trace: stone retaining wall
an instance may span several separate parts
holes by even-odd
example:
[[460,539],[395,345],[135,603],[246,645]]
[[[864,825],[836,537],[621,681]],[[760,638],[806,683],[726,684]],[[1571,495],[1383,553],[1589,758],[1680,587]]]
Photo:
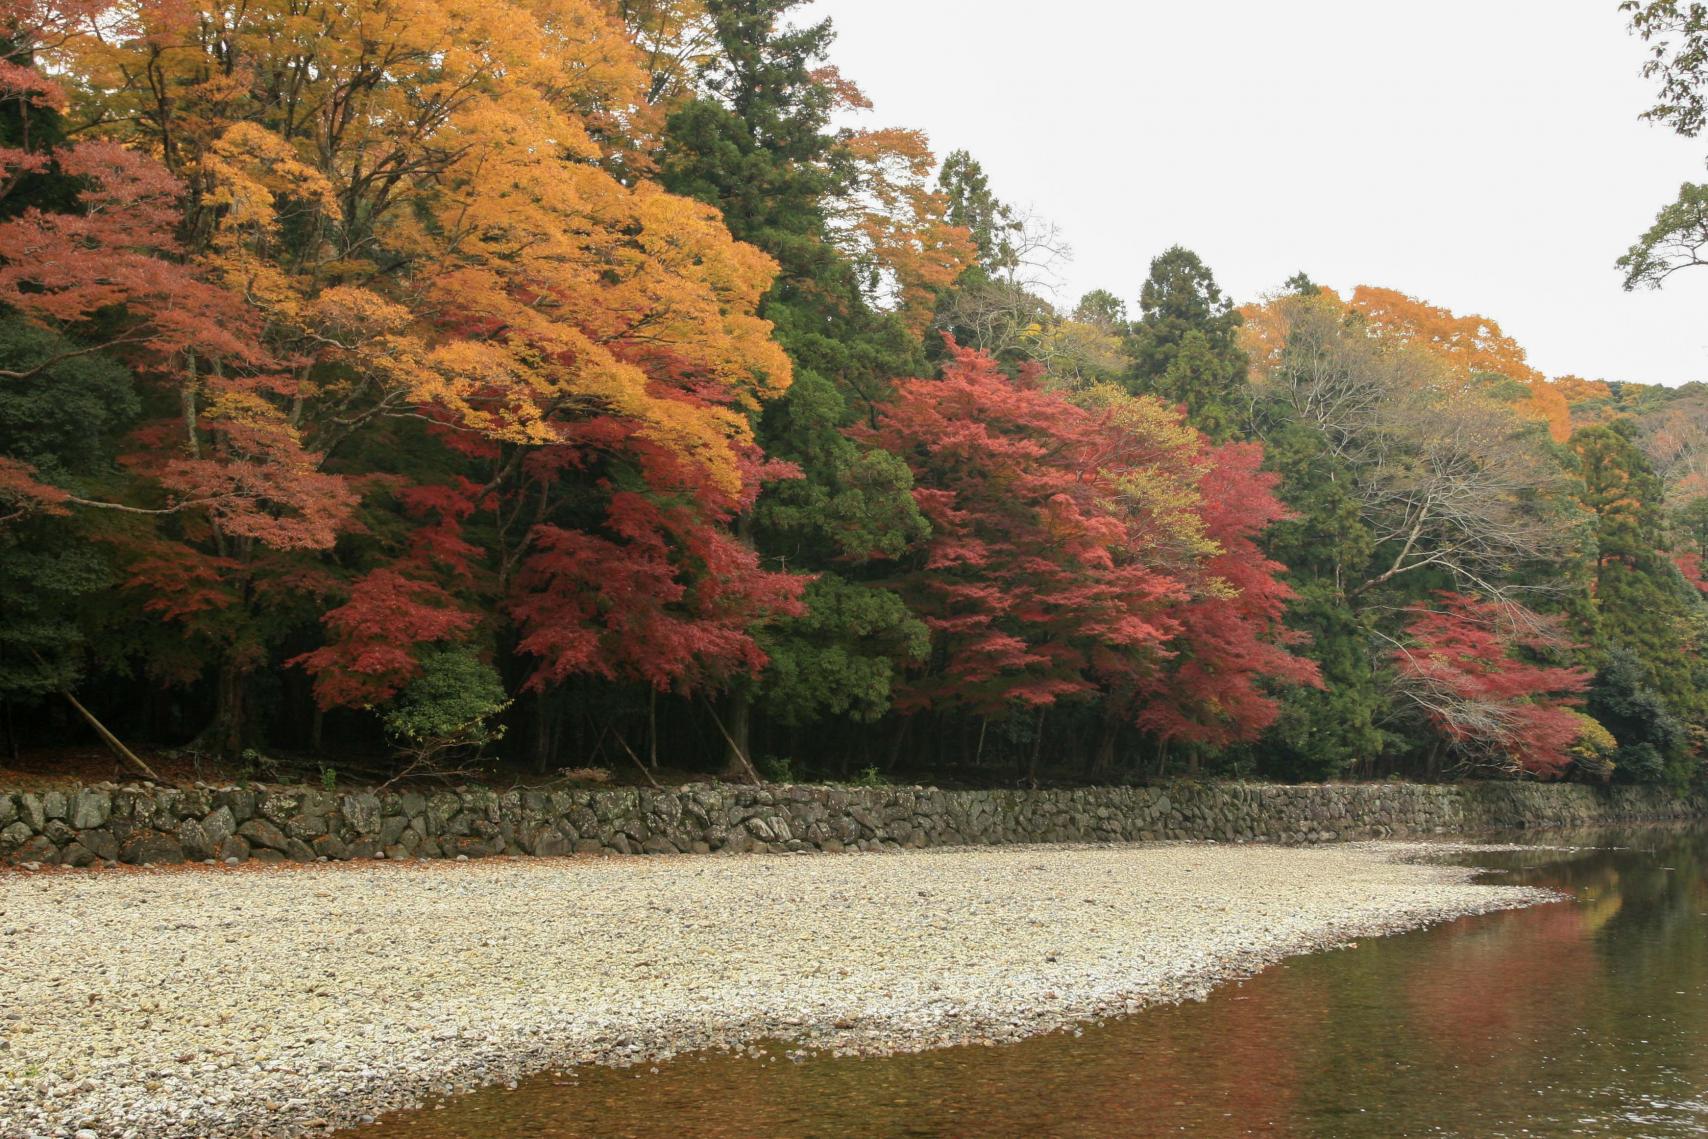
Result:
[[1566,827],[1708,816],[1708,799],[1682,799],[1651,789],[1505,783],[1434,785],[1381,783],[1336,785],[1181,784],[1165,787],[1019,791],[942,791],[934,788],[692,785],[676,789],[508,790],[467,787],[452,790],[336,793],[300,787],[166,789],[139,785],[94,785],[72,792],[0,793],[0,861],[81,866],[98,862],[173,863],[189,860],[293,860],[594,853],[630,854],[879,849],[949,845],[1195,839],[1234,841],[1310,842],[1537,827]]

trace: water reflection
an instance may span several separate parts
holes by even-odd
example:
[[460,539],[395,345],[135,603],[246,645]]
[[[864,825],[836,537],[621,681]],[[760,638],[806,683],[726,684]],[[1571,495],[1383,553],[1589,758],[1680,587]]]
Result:
[[1198,1004],[1149,1011],[1127,1020],[996,1048],[970,1048],[880,1059],[691,1057],[662,1066],[658,1074],[603,1070],[536,1079],[514,1092],[483,1090],[435,1110],[402,1115],[352,1133],[366,1139],[449,1139],[453,1137],[902,1136],[1667,1136],[1708,1134],[1708,832],[1649,831],[1597,837],[1625,848],[1478,856],[1477,864],[1503,867],[1508,879],[1570,891],[1574,902],[1459,921],[1427,931],[1365,942],[1356,949],[1294,960]]

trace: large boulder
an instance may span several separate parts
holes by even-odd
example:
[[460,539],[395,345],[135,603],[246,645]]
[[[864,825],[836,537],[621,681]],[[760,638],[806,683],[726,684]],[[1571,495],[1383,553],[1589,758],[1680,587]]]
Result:
[[282,825],[299,812],[300,797],[286,793],[268,793],[259,800],[258,809],[261,816],[274,824]]
[[53,842],[44,836],[36,835],[25,841],[11,856],[16,863],[39,863],[54,864],[60,862],[60,850]]
[[300,814],[292,817],[285,824],[286,833],[291,837],[307,842],[330,831],[325,817],[320,815]]
[[132,864],[165,864],[180,863],[185,860],[184,851],[176,838],[163,832],[145,828],[134,831],[119,845],[119,860]]
[[237,821],[229,805],[221,805],[209,813],[201,822],[201,826],[209,842],[217,847],[236,833]]
[[572,848],[571,841],[553,828],[542,826],[525,833],[520,844],[527,852],[537,856],[558,856],[570,854]]
[[119,841],[110,830],[101,828],[79,831],[78,842],[99,858],[108,862],[118,860]]
[[465,856],[471,859],[483,857],[497,853],[496,845],[493,841],[475,836],[453,836],[444,840],[443,847],[447,857]]
[[340,805],[341,812],[346,822],[356,834],[367,835],[378,833],[381,827],[382,812],[378,797],[370,793],[359,793],[344,796]]
[[94,788],[84,788],[77,793],[70,806],[70,825],[79,830],[98,828],[106,825],[112,813],[112,797],[107,792]]
[[330,860],[344,860],[350,857],[349,849],[343,841],[331,834],[321,834],[313,838],[310,844],[314,853],[318,857],[324,857]]
[[215,856],[218,845],[207,833],[205,828],[199,820],[192,818],[180,823],[177,833],[179,842],[187,858],[198,861],[209,859]]
[[240,824],[253,817],[257,810],[258,796],[255,791],[244,788],[230,788],[218,791],[214,797],[215,805],[226,807],[230,812],[235,823]]
[[5,856],[20,847],[31,838],[35,837],[34,832],[26,822],[16,821],[0,829],[0,856]]
[[286,850],[289,840],[285,834],[269,820],[257,816],[245,822],[237,828],[237,834],[246,840],[251,846],[282,852]]

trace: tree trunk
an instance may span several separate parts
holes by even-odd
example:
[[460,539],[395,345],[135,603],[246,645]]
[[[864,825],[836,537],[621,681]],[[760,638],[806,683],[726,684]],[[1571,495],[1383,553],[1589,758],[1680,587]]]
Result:
[[216,683],[216,706],[213,718],[202,734],[201,742],[220,756],[229,758],[238,756],[243,749],[245,724],[244,693],[244,674],[234,663],[223,662],[219,665]]
[[894,771],[901,757],[903,747],[909,734],[915,717],[911,715],[904,715],[899,718],[893,739],[888,750],[888,756],[884,771]]
[[648,748],[647,762],[651,772],[657,772],[658,766],[657,687],[649,687],[647,744]]
[[[713,703],[708,699],[704,703],[715,725],[727,746],[726,754],[728,763],[725,776],[734,779],[744,778],[757,785],[762,781],[752,762],[744,741],[747,729],[746,723],[741,724],[743,736],[739,737],[726,726]],[[738,712],[745,719],[749,716],[751,704],[745,696],[732,697],[732,712]]]
[[1047,708],[1040,708],[1036,727],[1034,743],[1029,758],[1027,770],[1027,779],[1029,786],[1035,789],[1038,785],[1037,774],[1039,761],[1043,744]]
[[746,693],[732,693],[728,700],[726,716],[722,722],[726,738],[725,762],[724,775],[730,778],[745,778],[752,772],[750,743],[752,698]]
[[1117,744],[1121,727],[1120,717],[1113,715],[1105,715],[1097,747],[1093,751],[1089,774],[1093,779],[1105,777],[1114,767]]
[[544,698],[542,694],[536,696],[534,703],[533,726],[533,738],[530,746],[531,756],[536,774],[544,774],[547,769],[549,757],[549,732]]

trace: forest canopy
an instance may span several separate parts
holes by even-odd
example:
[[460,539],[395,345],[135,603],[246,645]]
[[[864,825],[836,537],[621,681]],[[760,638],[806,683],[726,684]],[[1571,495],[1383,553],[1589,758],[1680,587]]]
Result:
[[[1184,773],[1295,779],[1466,775],[1690,785],[1708,773],[1708,391],[1542,374],[1491,317],[1448,311],[1391,283],[1320,285],[1304,273],[1240,304],[1196,253],[1179,245],[1071,303],[1052,295],[1065,244],[1048,220],[1014,207],[967,150],[938,156],[918,129],[864,126],[871,104],[833,64],[833,29],[795,0],[384,0],[367,6],[6,0],[0,82],[0,694],[10,755],[113,736],[133,747],[393,774],[501,764],[520,772],[635,765],[753,778],[1146,779]],[[1662,92],[1652,117],[1693,138],[1701,127],[1708,29],[1694,4],[1625,4]],[[1708,189],[1688,184],[1619,263],[1630,286],[1658,286],[1708,246]]]

